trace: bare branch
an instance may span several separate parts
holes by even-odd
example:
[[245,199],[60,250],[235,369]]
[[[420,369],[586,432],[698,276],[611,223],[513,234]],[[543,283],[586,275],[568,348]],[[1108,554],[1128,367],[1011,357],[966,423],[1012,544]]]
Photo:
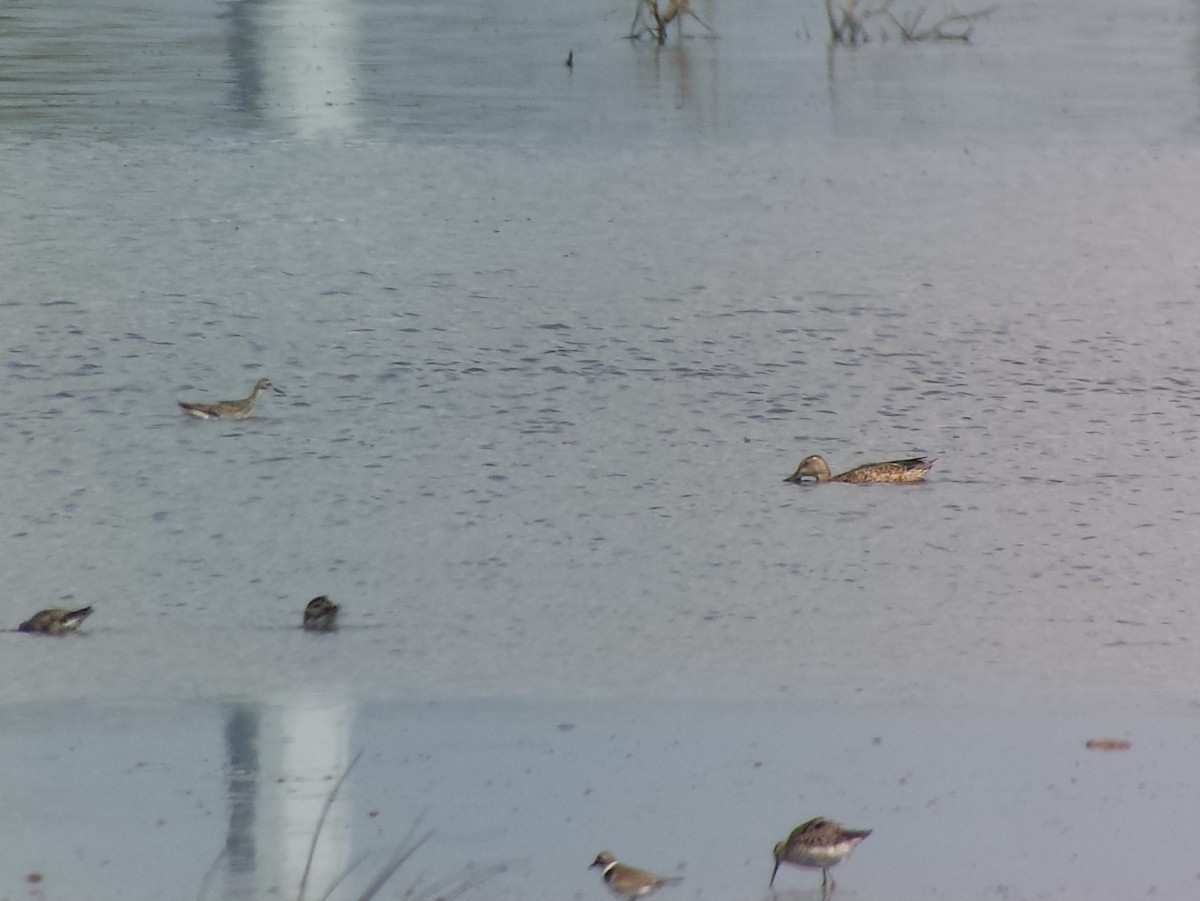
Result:
[[1000,7],[998,3],[979,10],[964,13],[952,9],[929,27],[921,27],[928,7],[922,6],[910,13],[898,15],[891,10],[896,0],[878,0],[872,5],[861,0],[841,0],[840,17],[835,13],[834,0],[826,0],[826,9],[832,43],[853,46],[870,39],[865,24],[875,16],[887,16],[905,42],[936,40],[951,40],[968,41],[973,31],[975,21],[990,14]]
[[[707,30],[712,31],[710,27],[690,6],[690,0],[666,0],[666,8],[660,8],[658,0],[637,0],[635,15],[628,37],[632,39],[639,39],[644,35],[649,35],[661,45],[666,41],[668,24],[677,20],[682,21],[682,17],[689,16],[697,21]],[[639,29],[639,25],[643,20],[644,12],[646,23]]]

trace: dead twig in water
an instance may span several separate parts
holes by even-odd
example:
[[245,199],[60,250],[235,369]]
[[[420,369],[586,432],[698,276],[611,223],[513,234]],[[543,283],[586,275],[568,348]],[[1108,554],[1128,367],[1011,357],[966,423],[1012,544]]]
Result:
[[358,901],[369,901],[407,860],[427,841],[432,837],[433,831],[429,830],[415,840],[412,838],[421,819],[418,819],[411,828],[409,834],[401,844],[389,862],[376,876],[368,887],[359,897]]
[[326,798],[314,832],[299,888],[298,901],[304,901],[305,892],[316,848],[324,823],[338,792],[353,768],[361,758],[364,752],[360,750],[346,767]]
[[[461,872],[434,883],[422,889],[413,885],[404,893],[407,901],[424,901],[429,898],[438,901],[451,901],[494,876],[507,871],[506,863],[478,869],[469,867]],[[384,886],[401,866],[423,845],[434,835],[433,830],[429,830],[415,838],[423,815],[414,823],[409,832],[389,861],[379,872],[356,901],[370,901]],[[320,900],[327,901],[328,894]]]
[[228,853],[228,845],[218,853],[210,867],[203,878],[199,892],[197,896],[197,901],[203,901],[207,893],[209,887],[218,870],[219,865]]
[[865,24],[875,16],[886,16],[896,27],[902,40],[909,43],[932,40],[948,40],[969,41],[976,20],[989,15],[1000,7],[998,3],[979,10],[964,13],[953,9],[929,27],[922,28],[921,24],[928,7],[922,6],[913,13],[899,14],[893,12],[894,0],[876,0],[872,3],[861,0],[824,0],[832,44],[854,46],[870,40]]
[[359,865],[365,861],[368,855],[364,853],[351,862],[331,884],[325,893],[320,897],[319,901],[327,901],[336,889]]
[[[468,867],[456,874],[422,888],[414,885],[403,896],[410,901],[452,901],[491,878],[507,871],[507,863],[480,868]],[[433,829],[415,837],[423,817],[423,813],[413,824],[407,836],[388,862],[355,901],[371,901],[407,860],[434,835]],[[364,752],[360,751],[346,767],[326,798],[315,828],[299,888],[297,901],[303,901],[317,845],[326,819],[340,789]],[[349,864],[320,897],[319,901],[327,901],[348,876],[368,857],[365,853]],[[202,881],[197,901],[203,901],[221,862],[229,854],[226,847],[216,857]]]
[[[452,901],[491,878],[507,871],[507,864],[497,864],[479,869],[468,868],[458,875],[452,876],[430,885],[421,891],[409,895],[410,901],[425,901],[430,898],[439,901]],[[359,901],[369,901],[368,897],[364,895]]]
[[[406,890],[405,897],[411,901],[451,901],[494,876],[506,871],[508,865],[500,864],[480,869],[468,868],[458,874],[448,877],[421,890],[414,886]],[[423,812],[413,823],[407,835],[388,862],[375,876],[355,901],[371,901],[395,874],[434,834],[433,830],[426,830],[418,836],[418,831],[424,818]],[[298,900],[303,901],[303,894],[319,835],[337,792],[362,754],[361,750],[346,768],[326,799],[311,845]],[[353,862],[338,876],[318,901],[328,901],[335,890],[365,859],[365,854]]]
[[[658,0],[636,0],[635,18],[631,26],[628,38],[636,40],[648,34],[660,45],[665,43],[667,35],[667,27],[678,18],[680,22],[679,29],[681,34],[683,16],[689,16],[697,21],[707,30],[713,30],[690,7],[690,0],[667,0],[665,8],[660,8]],[[647,18],[653,20],[653,24],[646,24],[639,30],[638,26],[642,19],[643,11],[646,11]]]
[[826,0],[826,9],[832,42],[836,44],[856,45],[869,40],[865,27],[867,21],[876,15],[888,14],[894,0],[882,0],[879,6],[871,7],[860,4],[859,0],[841,0],[837,3],[840,15],[834,12],[835,0]]
[[[890,12],[888,14],[899,30],[903,41],[912,42],[931,40],[956,40],[968,42],[973,31],[975,20],[986,16],[998,9],[999,5],[995,4],[989,7],[968,13],[950,12],[927,29],[919,30],[920,22],[926,11],[925,7],[920,8],[914,15],[906,16],[903,22]],[[953,25],[953,30],[946,30]]]

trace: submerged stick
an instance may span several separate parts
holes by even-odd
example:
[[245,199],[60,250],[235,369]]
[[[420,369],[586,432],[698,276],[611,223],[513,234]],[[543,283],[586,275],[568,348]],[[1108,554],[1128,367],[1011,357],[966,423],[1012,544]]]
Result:
[[359,897],[358,901],[370,901],[383,887],[394,874],[433,834],[432,830],[427,832],[410,845],[404,844],[397,850],[390,861],[376,876],[367,888]]
[[[470,890],[482,884],[491,878],[507,871],[507,864],[498,864],[476,870],[469,868],[459,875],[452,876],[430,885],[421,892],[409,895],[411,901],[425,901],[429,899],[436,901],[453,901]],[[368,897],[364,896],[358,901],[368,901]]]

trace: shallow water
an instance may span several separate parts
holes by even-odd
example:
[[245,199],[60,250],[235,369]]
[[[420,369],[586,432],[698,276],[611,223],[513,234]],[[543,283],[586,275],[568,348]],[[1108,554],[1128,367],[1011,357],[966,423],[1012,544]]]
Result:
[[[112,767],[154,759],[163,785],[194,786],[205,823],[162,833],[177,861],[161,877],[192,898],[240,808],[228,723],[254,721],[264,772],[314,783],[298,813],[262,815],[285,849],[226,861],[214,897],[294,892],[296,851],[330,782],[358,746],[368,753],[354,778],[387,782],[394,724],[423,709],[431,741],[467,748],[462,768],[487,773],[486,741],[461,723],[521,705],[537,732],[580,705],[680,703],[678,722],[641,712],[638,733],[691,745],[720,700],[753,704],[745,721],[722,713],[722,742],[760,731],[780,767],[798,733],[772,732],[782,706],[824,723],[834,747],[812,749],[809,770],[756,788],[778,805],[735,856],[747,873],[717,867],[686,883],[687,894],[759,892],[772,842],[817,812],[879,830],[845,868],[838,897],[987,895],[1129,897],[1129,882],[1084,874],[1113,858],[1090,832],[1073,862],[1036,857],[1044,878],[997,876],[985,850],[1022,821],[982,828],[958,870],[897,839],[912,829],[845,753],[878,720],[927,722],[950,758],[941,791],[979,793],[932,828],[948,843],[1009,800],[1009,782],[974,784],[996,734],[1034,722],[1033,736],[1079,755],[1085,730],[1057,730],[1049,716],[1068,715],[1152,736],[1133,767],[1166,775],[1141,812],[1160,821],[1193,822],[1195,778],[1172,754],[1191,740],[1197,685],[1193,473],[1196,404],[1197,50],[1195,6],[1166,0],[1148,6],[1006,3],[965,46],[882,44],[830,55],[821,39],[821,5],[696,6],[715,31],[657,48],[623,40],[627,11],[527,4],[290,4],[14,6],[0,44],[3,99],[0,481],[5,615],[13,626],[44,605],[96,605],[84,633],[55,641],[0,633],[0,715],[24,736],[13,780],[33,773],[65,729],[80,747],[115,732]],[[700,814],[646,818],[637,834],[619,807],[595,812],[569,848],[551,836],[568,869],[519,836],[570,816],[585,772],[609,759],[603,750],[563,769],[564,792],[532,811],[434,773],[381,810],[394,821],[373,833],[349,813],[328,834],[389,848],[427,807],[437,874],[469,860],[530,860],[492,884],[500,897],[600,893],[575,862],[609,845],[644,866],[701,868],[714,839]],[[787,486],[781,481],[807,453],[823,453],[835,468],[917,453],[939,458],[926,486]],[[91,834],[73,781],[29,800],[45,813],[2,872],[34,872],[37,844]],[[87,885],[111,859],[114,898],[148,842],[143,828],[110,830],[113,847],[57,862],[56,878]],[[283,389],[243,424],[187,420],[174,402],[242,396],[264,374]],[[1036,854],[1055,854],[1054,829],[1103,829],[1106,822],[1053,795]],[[310,637],[297,628],[305,601],[321,592],[344,604],[340,634]],[[726,758],[700,751],[688,766],[732,810]],[[1183,863],[1142,877],[1130,890],[1182,895]],[[466,803],[487,819],[513,813],[512,834],[457,830]],[[852,787],[812,798],[813,770]],[[512,779],[538,756],[514,752],[496,776]],[[608,790],[636,774],[614,763]],[[754,816],[727,813],[739,838]],[[526,748],[522,724],[503,738]],[[1148,828],[1147,848],[1172,841]]]
[[[1117,730],[1134,745],[1123,753],[1086,750],[1087,738],[1111,737],[1115,719],[1101,715],[1049,718],[956,711],[806,708],[774,703],[727,704],[454,702],[447,704],[366,704],[315,692],[283,704],[10,707],[2,714],[6,842],[1,890],[22,896],[21,880],[36,872],[43,897],[182,898],[231,898],[294,897],[333,780],[362,752],[322,823],[309,879],[309,897],[317,897],[356,860],[339,896],[355,897],[396,851],[432,829],[434,833],[399,870],[383,897],[473,876],[484,880],[469,898],[604,897],[598,874],[586,867],[605,845],[633,862],[685,880],[668,898],[765,899],[773,846],[802,818],[824,811],[874,833],[834,874],[839,898],[1015,897],[1187,897],[1195,880],[1193,849],[1186,841],[1161,841],[1151,868],[1130,867],[1127,852],[1152,837],[1192,835],[1200,821],[1193,767],[1200,737],[1194,721],[1123,715]],[[819,873],[784,867],[773,897],[795,901],[819,898]]]

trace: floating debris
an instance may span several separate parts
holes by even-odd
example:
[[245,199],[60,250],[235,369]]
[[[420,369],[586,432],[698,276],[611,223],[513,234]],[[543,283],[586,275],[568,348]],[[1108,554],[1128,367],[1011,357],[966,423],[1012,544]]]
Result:
[[1085,747],[1090,750],[1119,751],[1129,750],[1133,745],[1130,741],[1119,739],[1101,738],[1087,740]]

